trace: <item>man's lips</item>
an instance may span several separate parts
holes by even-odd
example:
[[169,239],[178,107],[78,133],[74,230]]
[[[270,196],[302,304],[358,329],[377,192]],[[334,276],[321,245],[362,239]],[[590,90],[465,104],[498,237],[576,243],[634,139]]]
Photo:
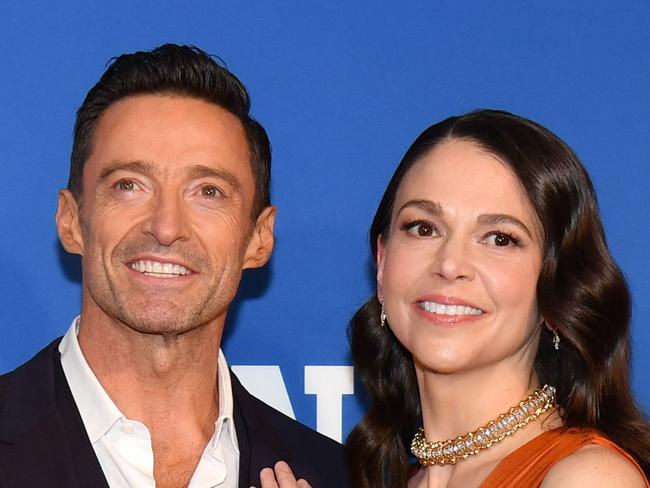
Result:
[[173,260],[169,260],[165,258],[138,258],[127,263],[127,266],[133,270],[141,273],[146,276],[161,278],[176,278],[185,277],[196,273],[185,264],[182,264]]

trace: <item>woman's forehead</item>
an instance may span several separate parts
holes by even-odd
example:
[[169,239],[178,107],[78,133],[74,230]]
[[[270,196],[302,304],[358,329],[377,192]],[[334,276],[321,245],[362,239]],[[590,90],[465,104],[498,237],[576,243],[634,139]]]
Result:
[[508,164],[476,143],[462,139],[450,139],[439,144],[413,164],[400,183],[395,199],[394,212],[399,210],[409,200],[426,200],[437,203],[444,212],[476,217],[481,214],[511,214],[534,227],[539,225],[537,215],[523,186]]

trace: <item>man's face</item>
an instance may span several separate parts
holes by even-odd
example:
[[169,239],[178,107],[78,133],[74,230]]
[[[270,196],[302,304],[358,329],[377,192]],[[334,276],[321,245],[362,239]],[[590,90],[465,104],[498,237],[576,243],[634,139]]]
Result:
[[179,334],[216,320],[223,321],[228,306],[235,294],[244,268],[262,266],[272,251],[274,209],[266,208],[255,222],[251,217],[255,186],[244,129],[236,117],[218,106],[188,97],[160,95],[140,95],[126,98],[110,106],[100,118],[95,131],[93,149],[83,172],[83,202],[79,210],[67,189],[60,193],[57,221],[60,236],[65,248],[83,256],[83,314],[118,321],[142,333]]

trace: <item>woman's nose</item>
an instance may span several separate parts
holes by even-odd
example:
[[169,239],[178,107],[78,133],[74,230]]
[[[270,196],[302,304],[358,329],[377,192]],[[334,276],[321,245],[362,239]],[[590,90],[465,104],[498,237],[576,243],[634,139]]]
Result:
[[468,243],[458,238],[446,238],[441,244],[436,251],[432,265],[432,272],[449,281],[460,279],[472,279],[474,275],[474,269],[469,254]]

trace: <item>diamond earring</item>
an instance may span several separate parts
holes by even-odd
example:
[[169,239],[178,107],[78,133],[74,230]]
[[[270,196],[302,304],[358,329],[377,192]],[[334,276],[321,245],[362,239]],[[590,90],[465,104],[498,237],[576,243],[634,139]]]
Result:
[[560,337],[556,329],[553,329],[553,336],[552,343],[553,341],[553,346],[556,351],[559,350],[560,344]]

